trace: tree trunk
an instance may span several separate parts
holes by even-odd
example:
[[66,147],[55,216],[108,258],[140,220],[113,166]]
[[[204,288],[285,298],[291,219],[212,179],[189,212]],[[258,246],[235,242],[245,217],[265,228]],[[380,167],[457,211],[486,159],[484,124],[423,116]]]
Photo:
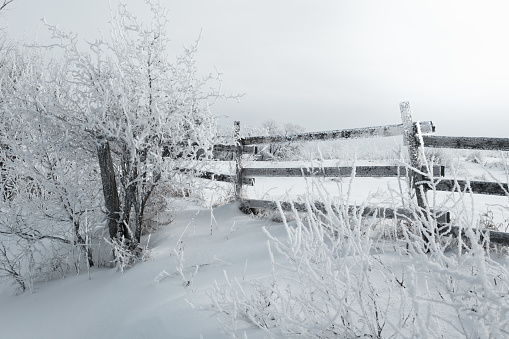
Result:
[[130,236],[127,234],[116,234],[119,233],[123,233],[121,227],[119,230],[120,204],[115,175],[109,142],[106,140],[99,140],[97,147],[97,151],[102,182],[105,205],[108,215],[108,226],[110,238],[113,239],[119,236]]

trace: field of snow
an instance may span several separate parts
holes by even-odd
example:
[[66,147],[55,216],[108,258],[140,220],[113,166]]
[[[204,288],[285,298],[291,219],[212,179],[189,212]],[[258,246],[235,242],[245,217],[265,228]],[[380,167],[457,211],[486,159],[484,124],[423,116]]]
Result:
[[[160,226],[150,237],[145,236],[142,243],[148,245],[144,258],[122,274],[115,268],[92,268],[90,272],[36,284],[36,291],[16,295],[12,286],[4,284],[0,290],[0,338],[215,338],[238,337],[258,338],[288,336],[310,337],[320,333],[324,337],[354,337],[360,333],[376,332],[376,326],[384,325],[379,337],[414,337],[417,333],[423,337],[486,337],[501,338],[508,335],[508,257],[500,251],[486,255],[482,248],[475,248],[471,255],[462,255],[452,242],[448,248],[426,253],[408,248],[408,240],[382,236],[381,223],[368,220],[352,224],[351,229],[342,230],[337,244],[331,239],[323,241],[324,235],[310,225],[318,219],[285,223],[273,222],[269,216],[249,216],[242,213],[234,202],[211,209],[183,199],[174,199],[171,210],[161,217],[174,219],[170,224]],[[337,196],[340,188],[345,195],[350,179],[335,180],[325,179],[324,186],[303,179],[257,178],[256,186],[245,189],[245,197],[258,199],[305,198],[305,192],[328,192],[331,197]],[[398,179],[374,179],[354,178],[350,202],[360,204],[370,195],[370,203],[390,203],[389,187],[398,190]],[[475,204],[465,203],[466,209],[474,207],[474,223],[487,208],[495,209],[496,222],[504,222],[508,198],[474,195]],[[459,173],[482,177],[488,176],[481,165],[464,162]],[[314,298],[318,301],[317,309],[301,311],[308,316],[301,319],[288,318]],[[328,293],[335,290],[345,293],[343,299],[331,292],[336,299],[324,300],[321,292]],[[328,248],[338,256],[336,261],[322,261]],[[214,190],[202,195],[219,201],[224,198],[213,196],[221,190]],[[491,171],[497,177],[503,178],[503,169],[493,166]],[[335,310],[320,313],[320,306],[326,307],[341,305]],[[316,267],[295,265],[298,261],[316,263]],[[351,329],[351,333],[329,325],[334,323]],[[288,166],[283,163],[262,163],[266,166]],[[309,325],[314,316],[318,317],[314,326]],[[315,274],[328,284],[317,282]],[[376,304],[368,299],[376,295]],[[373,306],[371,310],[364,310],[365,305]],[[320,322],[330,320],[328,327]]]

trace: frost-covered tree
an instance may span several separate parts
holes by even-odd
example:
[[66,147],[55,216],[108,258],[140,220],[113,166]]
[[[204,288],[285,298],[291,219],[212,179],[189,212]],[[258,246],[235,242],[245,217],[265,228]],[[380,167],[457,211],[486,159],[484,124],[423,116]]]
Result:
[[166,34],[167,12],[158,4],[146,1],[152,12],[152,20],[148,25],[141,22],[121,3],[111,21],[110,38],[102,38],[88,45],[88,50],[80,51],[77,36],[67,33],[55,26],[48,26],[64,52],[64,61],[51,63],[52,75],[51,84],[58,93],[58,102],[43,103],[44,110],[96,142],[106,206],[109,216],[109,230],[111,238],[126,241],[134,246],[140,241],[142,221],[147,202],[155,187],[160,183],[182,175],[182,169],[196,168],[204,164],[196,160],[211,155],[211,143],[215,135],[215,117],[209,112],[209,105],[220,96],[220,86],[213,88],[209,82],[215,79],[212,75],[201,77],[198,73],[196,65],[197,42],[171,61],[168,51],[169,40]]
[[[0,272],[15,279],[23,289],[29,287],[35,271],[66,271],[55,267],[73,266],[79,269],[79,253],[84,253],[89,266],[97,262],[93,257],[102,238],[101,217],[107,221],[107,230],[117,261],[124,266],[140,242],[143,217],[155,188],[162,183],[186,183],[186,178],[206,165],[202,160],[211,154],[217,121],[208,108],[220,95],[220,82],[215,87],[212,82],[220,79],[211,75],[199,76],[196,65],[197,42],[173,58],[168,51],[169,40],[166,35],[166,11],[157,4],[147,1],[153,17],[149,24],[140,23],[121,3],[112,18],[110,36],[101,38],[92,43],[83,44],[75,34],[68,33],[55,26],[47,25],[56,40],[50,47],[24,48],[4,37],[0,58],[0,131],[1,159]],[[47,48],[60,48],[59,58],[45,59]]]
[[0,276],[6,275],[16,279],[22,289],[31,288],[31,283],[43,274],[51,276],[55,273],[64,274],[72,267],[80,270],[81,253],[86,253],[87,265],[93,265],[92,251],[87,240],[87,221],[91,223],[97,222],[100,210],[97,203],[99,187],[92,178],[97,171],[97,164],[82,159],[90,158],[92,143],[76,136],[72,130],[63,128],[60,122],[45,113],[39,99],[50,101],[56,97],[52,88],[47,86],[44,60],[39,50],[24,48],[4,34],[3,47],[0,51],[0,174],[0,250]]

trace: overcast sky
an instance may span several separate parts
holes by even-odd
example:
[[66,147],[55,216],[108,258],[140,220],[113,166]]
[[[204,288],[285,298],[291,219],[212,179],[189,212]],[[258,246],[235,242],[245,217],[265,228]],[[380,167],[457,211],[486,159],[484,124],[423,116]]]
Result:
[[[309,131],[340,129],[400,123],[399,102],[410,101],[414,120],[433,120],[439,135],[509,137],[509,1],[459,1],[353,0],[349,1],[333,0],[308,1],[298,0],[160,0],[169,10],[170,19],[169,32],[175,51],[195,40],[203,28],[199,54],[200,68],[205,72],[213,71],[215,66],[223,73],[224,89],[232,93],[247,93],[240,103],[219,104],[215,110],[229,115],[228,123],[238,119],[244,124],[254,125],[272,117],[281,124],[290,122],[302,125]],[[31,37],[39,30],[40,40],[47,36],[40,21],[43,16],[50,23],[79,33],[81,37],[91,39],[99,30],[108,31],[109,8],[107,0],[14,0],[0,20],[8,23],[11,33]],[[126,0],[127,6],[142,17],[149,14],[143,0]],[[113,8],[118,1],[112,0]]]

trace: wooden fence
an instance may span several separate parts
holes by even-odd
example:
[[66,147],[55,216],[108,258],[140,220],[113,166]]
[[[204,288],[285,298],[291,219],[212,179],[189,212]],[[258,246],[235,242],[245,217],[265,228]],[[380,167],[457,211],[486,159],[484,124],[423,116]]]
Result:
[[[448,137],[428,135],[436,131],[432,121],[413,123],[409,102],[401,102],[400,107],[402,124],[320,132],[315,132],[286,135],[240,137],[240,122],[235,122],[235,145],[214,145],[214,151],[226,151],[235,153],[235,175],[218,175],[209,172],[199,174],[203,178],[234,182],[236,198],[244,209],[277,209],[275,201],[242,199],[242,186],[255,184],[255,177],[304,177],[311,176],[332,177],[351,176],[352,167],[275,168],[247,168],[243,166],[243,154],[256,153],[258,145],[280,143],[371,138],[397,136],[403,136],[403,140],[408,149],[411,169],[422,169],[418,171],[410,170],[408,174],[406,168],[397,166],[360,166],[355,168],[355,177],[408,177],[419,207],[425,214],[427,203],[426,191],[430,189],[430,180],[434,180],[434,188],[439,191],[468,190],[473,193],[505,196],[509,196],[508,183],[452,180],[443,178],[445,170],[443,166],[434,166],[428,174],[419,153],[419,147],[468,149],[509,151],[509,139],[499,138]],[[375,215],[386,218],[402,217],[412,219],[412,213],[403,209],[375,208],[364,207],[362,214],[367,215]],[[509,245],[509,233],[487,231],[491,242],[500,244]],[[451,219],[447,211],[434,211],[430,217],[436,218],[439,224],[449,224]],[[304,211],[304,206],[297,203],[283,203],[279,205],[285,210],[293,208]],[[459,236],[458,227],[450,227],[451,234]],[[316,201],[315,208],[325,211],[324,205]],[[358,209],[358,206],[349,206],[350,210]]]
[[[490,150],[509,151],[509,139],[503,138],[468,137],[455,137],[441,136],[421,135],[417,134],[416,139],[419,146],[431,148],[445,148],[462,149],[485,150]],[[436,190],[443,191],[448,191],[457,190],[464,191],[467,189],[473,193],[490,195],[509,196],[508,183],[477,181],[469,181],[459,180],[443,179],[435,184]]]
[[[409,145],[410,159],[415,159],[411,163],[412,168],[422,168],[422,173],[426,171],[419,160],[418,145],[415,138],[416,133],[433,133],[436,129],[431,121],[413,123],[410,110],[408,105],[401,109],[402,124],[320,132],[313,132],[288,135],[240,137],[240,123],[235,121],[236,141],[236,179],[235,183],[237,200],[242,202],[243,208],[275,208],[271,201],[251,200],[245,200],[242,196],[242,187],[247,177],[253,180],[253,185],[256,177],[300,177],[313,176],[330,177],[351,176],[353,168],[349,167],[323,167],[301,168],[247,168],[243,166],[241,154],[253,151],[254,146],[266,144],[311,141],[341,140],[399,136],[404,136],[407,144]],[[409,176],[413,178],[415,172],[407,173],[406,167],[396,166],[357,166],[355,170],[355,177],[404,177]],[[444,176],[444,166],[435,166],[432,170],[432,177]],[[409,213],[401,213],[384,209],[384,216],[393,217],[399,214],[404,215],[409,215]],[[418,196],[419,207],[425,208],[424,202]],[[416,178],[416,184],[424,178]],[[374,213],[375,209],[370,209],[370,214]],[[445,214],[444,222],[447,218],[447,214]]]

